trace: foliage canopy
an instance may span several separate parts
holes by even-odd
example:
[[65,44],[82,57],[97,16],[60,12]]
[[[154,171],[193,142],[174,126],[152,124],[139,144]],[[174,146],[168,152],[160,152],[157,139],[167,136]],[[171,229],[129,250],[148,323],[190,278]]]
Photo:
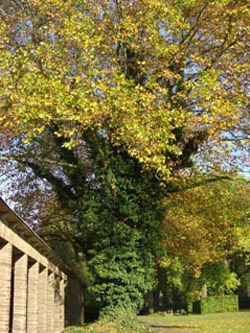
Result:
[[[247,74],[249,70],[249,7],[246,1],[170,1],[139,1],[83,1],[71,0],[63,3],[57,0],[43,1],[39,0],[2,2],[1,17],[1,115],[2,132],[9,137],[22,139],[24,150],[33,150],[45,159],[49,150],[38,151],[50,135],[52,140],[59,141],[61,147],[75,151],[82,157],[86,154],[85,133],[90,131],[107,137],[113,146],[125,151],[145,166],[156,169],[165,176],[169,176],[174,169],[188,166],[188,160],[204,143],[209,144],[211,154],[215,150],[210,141],[223,143],[222,150],[226,150],[225,143],[249,138],[247,113],[249,82]],[[48,162],[56,158],[49,155]],[[64,161],[72,165],[75,161]]]

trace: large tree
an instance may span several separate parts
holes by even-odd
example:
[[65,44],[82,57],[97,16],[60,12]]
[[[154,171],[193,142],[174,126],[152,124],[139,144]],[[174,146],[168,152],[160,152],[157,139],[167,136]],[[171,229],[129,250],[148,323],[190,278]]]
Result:
[[[98,263],[112,258],[119,263],[122,256],[117,249],[122,244],[129,249],[131,258],[140,258],[138,272],[147,280],[143,267],[151,267],[153,246],[163,214],[159,204],[164,191],[174,191],[185,185],[191,166],[213,169],[239,166],[239,157],[248,157],[246,153],[249,146],[249,117],[248,113],[250,9],[246,1],[165,0],[103,1],[70,0],[65,2],[57,0],[1,1],[0,44],[0,91],[1,157],[6,171],[13,168],[16,179],[25,178],[23,198],[29,186],[43,193],[43,216],[51,215],[55,206],[64,218],[54,217],[49,225],[44,222],[44,231],[54,237],[54,241],[64,240],[69,246],[68,252],[79,261],[82,256],[89,261],[93,275],[100,286],[108,279],[112,290],[113,276],[108,277],[97,271]],[[133,269],[126,263],[123,278],[117,276],[121,287],[130,285],[125,275]],[[135,279],[134,286],[143,286],[142,280]],[[106,247],[115,249],[108,253]],[[22,173],[17,174],[15,170],[20,169]],[[135,295],[132,287],[130,295]]]

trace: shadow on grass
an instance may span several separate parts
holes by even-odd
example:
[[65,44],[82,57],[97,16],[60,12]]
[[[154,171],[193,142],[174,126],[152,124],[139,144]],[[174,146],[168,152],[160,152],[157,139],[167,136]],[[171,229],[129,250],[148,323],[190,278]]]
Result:
[[149,324],[147,325],[153,328],[157,328],[172,329],[190,329],[194,328],[193,329],[197,327],[191,326],[185,326],[171,325],[153,324]]
[[197,328],[195,327],[189,326],[185,326],[169,325],[157,325],[153,324],[148,326],[151,326],[149,327],[156,328],[172,329],[174,328],[179,329],[188,329]]
[[198,328],[194,326],[193,326],[173,325],[160,323],[156,323],[148,321],[140,321],[144,324],[149,326],[153,328],[164,328],[169,329],[167,328],[172,329],[174,328],[179,329],[187,329]]

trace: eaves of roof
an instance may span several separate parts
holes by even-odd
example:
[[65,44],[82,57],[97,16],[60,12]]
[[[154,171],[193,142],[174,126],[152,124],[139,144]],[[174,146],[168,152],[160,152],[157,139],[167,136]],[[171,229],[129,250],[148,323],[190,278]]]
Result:
[[0,196],[0,220],[4,223],[11,229],[40,253],[45,257],[51,261],[51,262],[65,273],[71,277],[76,278],[73,272],[65,264],[54,252],[42,238],[27,225],[23,219],[10,208],[4,200]]

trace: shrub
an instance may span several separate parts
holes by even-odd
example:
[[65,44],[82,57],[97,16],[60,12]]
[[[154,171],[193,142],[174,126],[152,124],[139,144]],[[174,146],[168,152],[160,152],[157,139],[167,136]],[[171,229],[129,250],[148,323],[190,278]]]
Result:
[[238,300],[238,296],[234,295],[229,295],[225,296],[211,296],[204,298],[201,300],[194,303],[194,312],[203,314],[206,313],[227,312],[235,312],[239,310]]
[[109,313],[102,313],[100,320],[94,323],[81,328],[75,327],[70,327],[64,330],[63,333],[153,333],[154,331],[148,327],[138,322],[135,312],[128,308],[129,309],[121,308],[112,309]]

